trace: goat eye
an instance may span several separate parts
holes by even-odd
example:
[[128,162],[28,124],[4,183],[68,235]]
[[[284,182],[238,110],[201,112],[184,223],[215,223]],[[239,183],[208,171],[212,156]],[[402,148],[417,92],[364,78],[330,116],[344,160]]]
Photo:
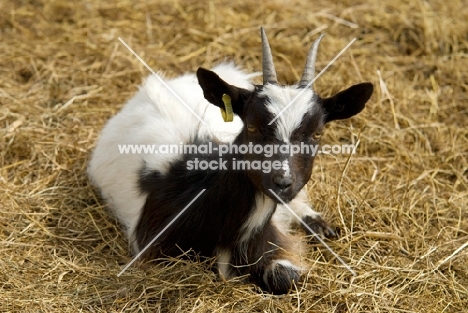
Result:
[[321,138],[322,134],[321,132],[314,132],[312,135],[312,139],[315,140],[319,140]]
[[247,128],[248,132],[254,133],[258,130],[257,129],[255,126],[251,125],[247,125]]

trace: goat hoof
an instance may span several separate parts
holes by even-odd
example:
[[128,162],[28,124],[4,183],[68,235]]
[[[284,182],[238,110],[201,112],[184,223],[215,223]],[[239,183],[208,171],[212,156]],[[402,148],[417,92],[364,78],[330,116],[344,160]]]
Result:
[[[271,269],[265,271],[263,279],[265,284],[266,290],[270,293],[277,295],[285,294],[291,289],[293,285],[299,281],[300,277],[300,272],[298,268],[291,264],[282,264],[278,262],[275,262]],[[284,263],[290,263],[288,260]]]
[[336,234],[334,230],[319,216],[315,217],[307,216],[303,218],[303,220],[309,227],[313,232],[311,234],[310,230],[303,226],[303,227],[308,234],[313,235],[317,234],[323,238],[336,238]]

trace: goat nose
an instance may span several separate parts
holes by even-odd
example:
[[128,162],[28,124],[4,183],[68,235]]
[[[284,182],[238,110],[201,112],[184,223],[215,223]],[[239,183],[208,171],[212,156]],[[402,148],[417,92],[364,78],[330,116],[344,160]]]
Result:
[[278,175],[273,178],[273,182],[276,184],[279,189],[284,190],[288,188],[292,185],[292,178],[290,177],[286,177]]

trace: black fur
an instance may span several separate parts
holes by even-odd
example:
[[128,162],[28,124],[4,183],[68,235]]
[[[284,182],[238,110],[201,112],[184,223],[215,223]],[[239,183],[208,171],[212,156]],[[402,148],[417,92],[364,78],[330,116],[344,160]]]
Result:
[[[251,280],[268,291],[274,293],[286,293],[292,285],[288,277],[298,281],[299,273],[284,273],[289,276],[279,279],[273,272],[265,274],[272,283],[264,284],[263,279],[266,270],[274,260],[281,258],[281,248],[287,248],[288,241],[269,221],[276,207],[274,203],[269,210],[266,224],[247,241],[241,244],[239,240],[242,235],[241,230],[244,223],[252,212],[256,195],[258,191],[245,171],[224,170],[195,171],[186,169],[186,162],[197,158],[209,161],[215,160],[218,156],[198,154],[200,155],[187,155],[184,159],[172,164],[169,172],[164,175],[157,171],[150,172],[145,168],[141,169],[139,185],[141,191],[148,194],[136,232],[136,238],[140,249],[144,248],[202,189],[207,189],[158,239],[145,253],[145,259],[153,259],[163,256],[178,256],[191,249],[201,256],[209,257],[214,256],[217,247],[231,251],[232,258],[230,271],[240,275],[251,274]],[[240,155],[231,156],[226,157],[229,161],[234,157],[241,159]]]

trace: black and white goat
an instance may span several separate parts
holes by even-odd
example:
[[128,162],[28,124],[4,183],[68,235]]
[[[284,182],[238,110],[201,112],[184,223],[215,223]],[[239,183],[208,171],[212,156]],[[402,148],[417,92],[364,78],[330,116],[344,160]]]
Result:
[[[129,144],[136,145],[205,144],[211,141],[215,147],[221,143],[275,145],[318,144],[324,124],[334,120],[348,118],[360,112],[373,92],[372,83],[364,83],[355,85],[329,98],[321,98],[308,86],[314,77],[316,55],[321,36],[311,47],[302,78],[298,85],[282,86],[278,84],[268,41],[262,28],[263,62],[263,85],[252,85],[252,75],[245,74],[232,64],[221,64],[211,71],[199,67],[196,75],[188,74],[165,82],[206,124],[201,123],[156,77],[150,76],[140,90],[104,128],[89,164],[89,174],[93,182],[101,191],[110,208],[124,226],[134,253],[141,251],[202,189],[207,189],[158,239],[143,255],[147,260],[163,256],[178,256],[191,249],[202,256],[216,256],[218,271],[225,278],[249,274],[252,280],[267,291],[278,294],[287,292],[299,279],[304,268],[296,259],[299,244],[288,232],[290,224],[298,222],[283,205],[278,203],[277,195],[285,202],[317,233],[329,235],[334,233],[307,202],[307,193],[303,188],[311,176],[314,155],[280,153],[268,157],[263,154],[230,154],[224,156],[227,168],[201,171],[188,169],[187,162],[196,157],[200,160],[211,160],[214,155],[170,154],[120,154],[117,145]],[[235,170],[230,162],[234,159],[247,161],[260,160],[280,161],[283,166],[268,173],[259,169]],[[235,117],[233,123],[224,123],[219,108],[224,108],[223,94],[230,97]],[[297,97],[288,109],[282,110]]]

